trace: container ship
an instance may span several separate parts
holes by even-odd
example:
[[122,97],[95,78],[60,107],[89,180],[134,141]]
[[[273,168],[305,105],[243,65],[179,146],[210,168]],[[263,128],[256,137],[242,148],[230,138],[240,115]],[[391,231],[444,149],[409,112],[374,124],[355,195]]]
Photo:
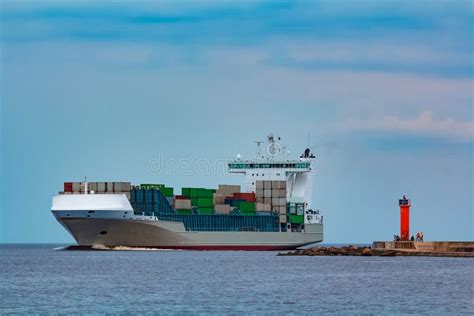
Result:
[[281,138],[271,135],[267,136],[266,151],[263,155],[260,146],[266,142],[257,142],[258,152],[253,159],[242,159],[240,155],[227,163],[228,172],[243,174],[245,178],[243,185],[222,184],[215,188],[182,187],[180,194],[175,194],[174,188],[161,184],[150,183],[134,185],[130,182],[65,182],[63,191],[52,198],[52,213],[58,221],[73,237],[80,247],[105,248],[129,247],[171,249],[216,250],[288,250],[323,241],[323,217],[312,207],[312,177],[316,157],[307,149],[296,159],[289,158],[289,152],[280,144]]

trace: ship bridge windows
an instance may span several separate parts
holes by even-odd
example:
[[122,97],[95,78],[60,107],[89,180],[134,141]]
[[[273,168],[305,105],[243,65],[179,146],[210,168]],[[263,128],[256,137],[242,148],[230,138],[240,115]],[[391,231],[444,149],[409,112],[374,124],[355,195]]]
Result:
[[305,169],[310,167],[310,163],[306,162],[299,162],[297,163],[229,163],[228,166],[231,169],[279,169],[283,168],[298,169]]

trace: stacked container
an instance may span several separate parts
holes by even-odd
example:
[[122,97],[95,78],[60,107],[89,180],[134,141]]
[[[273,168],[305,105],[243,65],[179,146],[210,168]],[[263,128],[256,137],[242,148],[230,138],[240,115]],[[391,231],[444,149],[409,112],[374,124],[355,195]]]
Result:
[[[129,200],[130,198],[130,194],[131,186],[130,182],[87,182],[87,193],[92,194],[92,193],[99,194],[125,194]],[[84,194],[86,187],[85,182],[64,182],[64,192],[70,194]]]
[[150,216],[154,214],[156,215],[160,214],[170,214],[174,212],[172,207],[164,195],[160,190],[152,189],[142,189],[141,187],[132,189],[131,194],[131,203],[133,208],[137,214],[143,214]]
[[198,188],[182,188],[182,197],[189,197],[190,201],[191,207],[196,207],[199,215],[210,215],[214,214],[214,203],[213,196],[216,191],[212,189]]
[[260,214],[260,212],[268,212],[272,211],[277,212],[280,216],[280,223],[286,223],[287,206],[287,202],[286,198],[287,194],[286,185],[286,181],[274,180],[256,180],[256,190],[257,210]]

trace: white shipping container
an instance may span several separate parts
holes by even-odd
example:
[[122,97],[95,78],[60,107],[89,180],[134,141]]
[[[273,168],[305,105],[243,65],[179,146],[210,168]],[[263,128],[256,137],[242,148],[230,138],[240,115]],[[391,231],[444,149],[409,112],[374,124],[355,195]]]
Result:
[[264,196],[265,198],[269,198],[272,197],[272,190],[270,189],[265,189],[264,192]]
[[279,192],[279,197],[282,198],[286,198],[287,194],[287,193],[286,189],[280,189]]
[[240,185],[222,185],[222,184],[218,186],[218,191],[226,196],[231,196],[235,193],[240,193],[241,191]]
[[106,192],[113,192],[114,184],[113,182],[107,182],[106,185]]
[[287,216],[285,215],[281,215],[279,216],[280,222],[280,223],[284,223],[285,225],[287,222]]
[[272,188],[272,197],[279,197],[279,190],[277,189]]
[[121,191],[124,192],[129,192],[131,189],[131,183],[129,182],[121,182]]
[[91,191],[97,191],[97,182],[89,182],[88,185],[88,190]]
[[98,182],[97,187],[97,191],[100,192],[105,192],[106,190],[106,186],[105,182]]
[[287,208],[283,206],[280,206],[279,209],[279,214],[282,215],[283,215],[287,214]]
[[80,192],[81,184],[80,182],[73,182],[72,185],[72,191],[75,192]]
[[213,207],[215,208],[215,212],[221,214],[229,214],[231,211],[231,206],[226,204],[217,204]]
[[264,185],[264,189],[271,189],[272,187],[272,181],[268,180],[265,180],[263,181]]
[[256,197],[264,197],[264,189],[257,189],[256,192]]
[[263,191],[264,187],[264,184],[262,180],[257,180],[256,183],[256,188],[257,190],[262,189]]
[[122,192],[121,182],[114,182],[113,184],[113,188],[114,192]]
[[190,209],[192,208],[191,201],[190,199],[175,199],[174,204],[175,209]]
[[214,204],[224,204],[225,202],[225,195],[223,193],[217,192],[213,194],[213,198]]
[[275,206],[281,206],[280,203],[280,198],[276,197],[272,197],[272,205]]
[[290,197],[288,201],[288,202],[293,203],[304,203],[305,201],[304,202],[304,197]]
[[270,197],[265,197],[264,199],[264,203],[267,204],[271,204],[272,200],[272,198]]
[[286,198],[279,198],[279,205],[282,206],[286,206],[287,202],[286,204]]
[[276,189],[279,188],[279,181],[277,180],[273,180],[271,186],[272,184],[272,189]]

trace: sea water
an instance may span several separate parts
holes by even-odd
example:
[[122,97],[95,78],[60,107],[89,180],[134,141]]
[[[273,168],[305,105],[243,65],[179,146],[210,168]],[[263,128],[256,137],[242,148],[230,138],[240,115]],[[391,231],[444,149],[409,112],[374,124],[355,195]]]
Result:
[[233,314],[403,314],[473,314],[474,260],[469,258],[388,257],[279,257],[276,252],[208,251],[163,251],[159,250],[121,251],[63,251],[60,245],[0,245],[0,313],[88,313]]

